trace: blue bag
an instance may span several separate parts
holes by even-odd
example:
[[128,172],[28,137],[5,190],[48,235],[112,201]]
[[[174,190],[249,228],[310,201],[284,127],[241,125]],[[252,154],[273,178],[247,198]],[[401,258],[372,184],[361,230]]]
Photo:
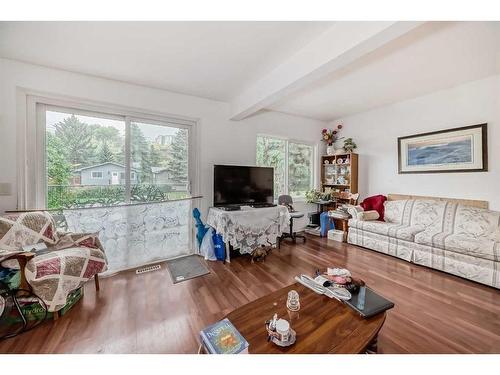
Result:
[[196,224],[197,231],[196,238],[198,243],[198,247],[200,247],[203,239],[209,227],[204,224],[201,219],[201,214],[197,207],[193,210],[193,216],[195,220]]
[[327,212],[322,212],[320,215],[320,233],[321,237],[326,237],[328,233],[328,230],[332,229],[336,229],[335,228],[333,221],[330,221],[329,217]]
[[225,260],[225,245],[222,236],[214,231],[213,234],[214,252],[217,259],[222,261]]

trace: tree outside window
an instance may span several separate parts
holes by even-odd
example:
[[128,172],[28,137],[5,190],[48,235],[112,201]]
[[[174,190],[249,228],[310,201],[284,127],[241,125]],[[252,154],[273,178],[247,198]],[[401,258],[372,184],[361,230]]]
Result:
[[314,154],[313,146],[303,143],[267,136],[258,136],[256,146],[256,164],[259,166],[267,166],[274,167],[275,200],[279,195],[288,194],[297,198],[304,197],[306,191],[312,189],[313,185]]
[[[126,137],[126,126],[125,116],[104,117],[74,113],[69,109],[53,110],[48,108],[45,112],[46,138],[47,208],[69,208],[120,204],[130,202],[142,202],[161,201],[182,198],[189,196],[187,189],[189,164],[188,151],[188,142],[189,134],[187,129],[143,122],[130,122],[129,138]],[[125,149],[127,142],[130,146],[130,174],[127,178],[125,171],[127,167]],[[127,182],[130,187],[130,197],[127,199]]]

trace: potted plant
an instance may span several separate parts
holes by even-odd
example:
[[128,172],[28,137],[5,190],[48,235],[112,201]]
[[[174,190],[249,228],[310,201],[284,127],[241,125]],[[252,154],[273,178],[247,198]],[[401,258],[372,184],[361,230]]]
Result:
[[322,141],[324,141],[327,145],[327,150],[326,148],[327,155],[334,155],[335,151],[334,144],[337,140],[343,139],[338,137],[339,131],[343,128],[342,124],[338,124],[336,128],[332,130],[326,128],[322,130]]
[[354,142],[352,138],[348,138],[344,140],[344,145],[343,147],[345,151],[346,152],[350,153],[354,151],[353,150],[357,148],[357,146],[355,142]]
[[314,203],[321,200],[330,200],[331,198],[331,194],[329,193],[324,192],[319,189],[311,189],[305,193],[305,198],[307,203]]

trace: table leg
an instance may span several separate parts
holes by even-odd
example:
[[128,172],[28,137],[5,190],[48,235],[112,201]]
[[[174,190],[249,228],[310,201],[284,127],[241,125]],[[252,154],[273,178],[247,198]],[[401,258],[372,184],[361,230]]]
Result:
[[377,335],[368,346],[366,349],[366,354],[377,354],[378,352],[378,335]]

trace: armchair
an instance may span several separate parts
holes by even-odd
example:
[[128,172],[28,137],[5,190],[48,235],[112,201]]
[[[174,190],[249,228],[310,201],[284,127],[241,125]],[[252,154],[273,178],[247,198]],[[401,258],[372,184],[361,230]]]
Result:
[[[68,295],[73,291],[79,288],[87,281],[94,277],[96,290],[99,290],[98,274],[106,270],[107,263],[103,248],[96,234],[84,233],[58,233],[52,216],[48,212],[37,211],[11,214],[0,217],[0,266],[20,269],[21,288],[30,289],[42,299],[48,305],[48,311],[54,312],[54,320],[58,317],[57,313],[66,303]],[[32,251],[27,252],[22,249],[43,241],[47,246],[47,250],[39,254]]]

